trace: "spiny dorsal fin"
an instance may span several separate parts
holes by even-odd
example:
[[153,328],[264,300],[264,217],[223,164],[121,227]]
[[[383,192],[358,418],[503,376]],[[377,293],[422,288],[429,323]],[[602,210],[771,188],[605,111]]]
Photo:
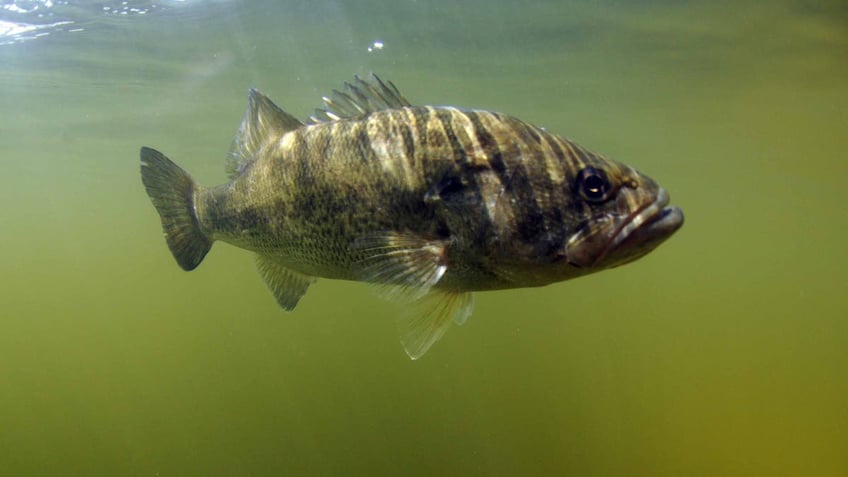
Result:
[[239,129],[227,157],[226,170],[229,177],[234,178],[246,169],[256,158],[256,154],[264,145],[276,140],[285,133],[297,129],[304,125],[301,121],[282,110],[263,94],[255,89],[250,89],[248,97],[248,107]]
[[333,90],[332,96],[322,98],[326,108],[315,110],[315,114],[309,118],[308,123],[313,124],[347,118],[358,117],[376,111],[412,106],[391,81],[383,81],[376,74],[372,73],[365,80],[355,75],[353,83],[344,82],[344,91]]

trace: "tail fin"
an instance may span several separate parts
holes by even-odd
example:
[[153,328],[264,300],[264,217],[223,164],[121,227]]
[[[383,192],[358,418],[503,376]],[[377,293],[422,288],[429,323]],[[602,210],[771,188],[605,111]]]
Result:
[[142,181],[151,200],[160,216],[166,241],[179,266],[188,272],[199,265],[212,246],[212,240],[202,232],[195,214],[194,199],[194,191],[198,187],[190,175],[161,153],[151,148],[142,147],[140,152]]

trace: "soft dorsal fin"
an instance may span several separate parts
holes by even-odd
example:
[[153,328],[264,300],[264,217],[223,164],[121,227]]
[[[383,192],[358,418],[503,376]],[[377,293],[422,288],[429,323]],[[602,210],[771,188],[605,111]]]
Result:
[[248,97],[248,107],[239,129],[227,157],[226,170],[229,177],[233,178],[239,175],[250,164],[256,159],[256,154],[263,145],[289,131],[294,130],[305,125],[301,121],[282,110],[263,94],[255,89],[250,89]]
[[325,107],[316,109],[314,115],[310,117],[308,122],[312,124],[337,120],[343,118],[351,118],[382,110],[412,106],[391,81],[383,81],[375,73],[370,73],[366,81],[355,75],[353,82],[344,82],[344,91],[333,90],[331,97],[322,97]]

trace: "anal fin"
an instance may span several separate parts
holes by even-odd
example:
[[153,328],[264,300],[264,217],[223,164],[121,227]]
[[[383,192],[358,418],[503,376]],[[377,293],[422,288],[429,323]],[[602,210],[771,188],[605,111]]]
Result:
[[261,276],[281,307],[286,311],[290,311],[294,309],[300,299],[306,292],[308,288],[316,279],[313,277],[290,269],[281,264],[271,256],[263,255],[256,255],[256,264]]
[[442,337],[453,321],[458,324],[464,323],[473,310],[473,295],[469,292],[454,292],[435,289],[411,303],[398,319],[398,326],[401,342],[407,354],[414,360],[424,355],[430,347]]

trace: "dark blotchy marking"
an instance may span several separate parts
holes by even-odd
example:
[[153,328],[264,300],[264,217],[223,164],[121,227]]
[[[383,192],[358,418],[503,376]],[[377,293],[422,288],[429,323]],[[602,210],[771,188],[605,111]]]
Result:
[[565,210],[562,219],[564,222],[563,233],[566,234],[572,233],[580,228],[574,226],[574,221],[589,214],[588,205],[575,193],[571,189],[571,185],[565,185],[565,189],[566,199],[560,207]]
[[535,143],[540,144],[542,140],[538,130],[537,129],[537,128],[528,124],[524,123],[527,132],[531,138],[532,138]]
[[559,159],[560,163],[564,163],[566,159],[565,153],[559,145],[555,138],[550,137],[549,134],[543,134],[542,137],[542,141],[547,144],[554,153],[557,158]]
[[404,146],[404,152],[407,164],[412,164],[414,150],[414,146],[409,128],[401,119],[406,117],[401,116],[396,112],[381,111],[375,115],[379,123],[378,127],[381,133],[377,139],[391,144],[390,150],[394,150],[395,144],[398,144],[398,135]]
[[372,148],[370,139],[367,132],[366,121],[364,120],[353,124],[352,124],[350,133],[353,141],[355,143],[359,159],[365,162],[372,162],[374,159],[374,153]]
[[434,112],[436,113],[436,118],[441,122],[446,136],[451,146],[454,158],[455,164],[465,164],[467,161],[467,155],[465,149],[460,142],[452,126],[452,118],[453,112],[445,109],[438,109]]
[[242,232],[248,232],[252,236],[260,236],[267,233],[267,221],[261,210],[254,207],[250,207],[246,208],[243,208],[235,218],[237,222],[237,226],[235,230]]
[[317,129],[315,134],[313,136],[313,147],[317,146],[316,150],[318,158],[326,161],[329,156],[329,151],[331,143],[330,128],[328,127],[322,127]]
[[444,175],[427,195],[430,198],[434,198],[437,196],[443,200],[450,203],[451,202],[455,203],[461,201],[466,189],[461,178],[452,171]]
[[415,164],[414,157],[415,159],[415,147],[413,134],[411,128],[403,121],[397,121],[396,123],[401,135],[407,159],[410,165]]
[[395,122],[392,117],[387,111],[382,111],[377,113],[372,116],[378,123],[378,128],[385,138],[392,138],[396,135]]
[[506,178],[507,170],[500,147],[493,135],[487,129],[483,124],[477,112],[471,111],[464,113],[472,124],[476,138],[487,158],[491,167],[501,180],[501,183],[506,183]]
[[244,199],[239,195],[232,195],[220,189],[207,200],[205,212],[205,219],[211,226],[213,230],[235,235],[242,238],[252,238],[266,233],[267,227],[266,213],[260,208],[254,205],[241,206]]
[[550,214],[548,224],[545,225],[545,230],[544,235],[538,238],[535,248],[537,256],[551,257],[557,255],[560,251],[565,240],[566,232],[563,221],[564,219],[562,211],[559,207],[554,207],[549,210]]
[[513,122],[513,130],[517,139],[522,141],[529,146],[534,144],[536,145],[540,144],[541,139],[538,133],[533,126],[518,120]]
[[303,157],[308,155],[305,153],[308,147],[305,137],[305,130],[301,130],[293,132],[293,140],[291,144],[285,152],[286,153],[296,157]]
[[[292,158],[298,165],[297,175],[298,187],[305,188],[312,187],[315,180],[313,172],[313,162],[309,152],[304,130],[302,129],[293,133],[293,142],[285,154]],[[276,173],[281,174],[285,171],[278,169]]]
[[559,207],[551,207],[551,215],[550,222],[553,226],[552,228],[561,232],[564,230],[562,226],[564,223],[564,219],[562,211]]
[[519,235],[523,242],[530,244],[535,244],[540,235],[544,233],[546,229],[544,213],[536,201],[536,193],[533,188],[532,183],[524,166],[519,166],[514,169],[509,182],[505,184],[507,194],[512,195],[516,201],[516,218]]
[[584,165],[588,164],[586,153],[581,147],[571,141],[565,140],[566,145],[575,161],[572,168],[574,173],[579,161],[579,163]]
[[579,146],[566,139],[555,136],[548,136],[548,142],[557,156],[563,154],[564,174],[571,179],[566,179],[562,185],[562,193],[566,196],[557,209],[562,209],[563,214],[560,220],[563,221],[562,227],[564,236],[575,231],[581,228],[574,223],[577,219],[590,213],[588,204],[583,200],[578,191],[574,190],[574,182],[573,178],[577,173],[577,169],[581,160],[585,165],[585,157],[581,157],[578,152]]
[[427,123],[428,115],[427,110],[419,108],[412,111],[412,121],[415,128],[415,135],[417,140],[425,152],[429,144],[427,133]]
[[205,217],[197,217],[212,225],[212,228],[217,229],[222,225],[223,219],[219,209],[224,201],[221,197],[221,194],[217,191],[207,196],[205,203]]
[[544,217],[537,209],[528,209],[523,216],[522,215],[516,225],[520,236],[523,242],[532,245],[538,245],[539,238],[546,230],[544,221]]

